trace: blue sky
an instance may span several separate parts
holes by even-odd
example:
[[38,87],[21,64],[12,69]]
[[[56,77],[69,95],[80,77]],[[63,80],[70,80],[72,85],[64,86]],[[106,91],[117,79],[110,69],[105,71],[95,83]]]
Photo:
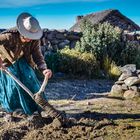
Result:
[[28,12],[30,13],[38,19],[42,28],[57,29],[68,29],[75,23],[75,19],[77,15],[85,15],[90,13],[108,9],[117,9],[126,16],[131,19],[139,25],[140,25],[140,0],[5,0],[1,0],[0,5],[0,28],[8,28],[12,27],[16,25],[16,19],[18,15],[22,12]]

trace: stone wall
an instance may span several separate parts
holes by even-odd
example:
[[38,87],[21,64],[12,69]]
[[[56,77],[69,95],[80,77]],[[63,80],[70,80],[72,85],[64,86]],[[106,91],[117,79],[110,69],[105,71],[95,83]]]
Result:
[[6,29],[0,29],[0,33],[4,31]]
[[140,32],[130,32],[124,31],[123,36],[123,40],[125,41],[129,40],[130,41],[136,41],[140,42]]
[[140,97],[140,70],[138,70],[136,69],[136,65],[134,64],[128,64],[130,65],[125,65],[125,66],[120,68],[120,69],[122,72],[121,76],[119,78],[112,87],[110,95],[113,96],[126,98],[124,99],[131,99],[136,97]]
[[[65,46],[69,46],[69,48],[74,48],[76,44],[77,40],[78,42],[82,36],[82,33],[72,31],[64,30],[54,30],[44,29],[44,34],[41,40],[40,45],[41,47],[42,45],[42,49],[43,55],[46,51],[50,50],[48,51],[54,51],[54,52],[59,49],[63,49]],[[124,32],[122,35],[123,42],[124,41],[128,40],[133,41],[138,41],[139,44],[139,40],[137,40],[134,34],[130,35],[129,34]]]
[[[42,50],[44,54],[46,50],[56,51],[58,49],[62,49],[66,46],[69,46],[69,48],[74,48],[76,44],[77,41],[80,40],[81,36],[82,38],[82,33],[75,32],[66,30],[55,30],[43,29],[43,36],[40,40],[40,46],[42,46]],[[4,31],[6,29],[0,29],[0,32]]]
[[82,33],[75,32],[66,30],[52,30],[44,29],[44,34],[41,40],[40,45],[40,46],[44,46],[42,47],[43,51],[44,52],[48,50],[50,50],[55,51],[59,49],[63,49],[65,46],[69,46],[69,48],[74,48],[76,44],[77,41],[80,40],[80,39],[82,35]]

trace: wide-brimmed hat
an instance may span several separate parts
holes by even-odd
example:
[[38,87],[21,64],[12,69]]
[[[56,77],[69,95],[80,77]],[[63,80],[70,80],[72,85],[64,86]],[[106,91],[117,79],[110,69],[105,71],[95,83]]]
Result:
[[28,13],[22,13],[18,16],[17,21],[17,28],[21,35],[25,37],[30,39],[37,40],[41,38],[43,34],[43,32],[41,28],[37,19],[30,14]]

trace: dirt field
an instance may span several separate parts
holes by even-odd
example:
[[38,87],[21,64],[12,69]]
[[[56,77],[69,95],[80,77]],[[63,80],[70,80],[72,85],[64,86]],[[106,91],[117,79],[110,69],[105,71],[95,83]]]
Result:
[[70,99],[66,100],[49,100],[50,103],[60,110],[64,110],[66,113],[68,118],[72,118],[72,123],[70,123],[64,127],[54,127],[55,125],[50,118],[41,118],[38,116],[34,116],[32,120],[22,119],[16,120],[16,122],[8,123],[3,120],[3,116],[1,111],[0,120],[0,139],[3,140],[47,140],[86,140],[119,140],[117,139],[124,140],[140,140],[140,99],[134,100],[130,100],[132,101],[108,97],[106,94],[100,94],[95,96],[91,99],[83,100],[77,100],[75,101]]
[[125,101],[116,99],[112,99],[104,97],[101,98],[82,101],[70,101],[66,100],[54,101],[49,102],[61,110],[65,110],[69,118],[73,118],[77,119],[72,121],[74,122],[64,127],[55,127],[50,118],[44,118],[37,117],[31,120],[32,121],[22,120],[11,123],[7,123],[2,120],[4,118],[1,118],[0,132],[0,136],[1,140],[17,140],[21,139],[28,140],[40,140],[45,139],[49,140],[56,139],[65,140],[69,139],[90,140],[94,139],[101,140],[103,139],[108,140],[108,139],[112,140],[116,140],[120,139],[127,140],[129,139],[138,140],[140,139],[140,104],[135,101]]

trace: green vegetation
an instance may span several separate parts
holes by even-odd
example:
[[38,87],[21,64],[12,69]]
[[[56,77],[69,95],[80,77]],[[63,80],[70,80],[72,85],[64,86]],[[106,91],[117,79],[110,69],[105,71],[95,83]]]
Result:
[[83,31],[83,36],[79,42],[78,42],[76,47],[79,51],[84,52],[89,52],[95,55],[98,61],[99,59],[101,68],[103,67],[103,62],[106,57],[109,57],[111,61],[114,60],[112,61],[118,62],[120,58],[118,58],[118,53],[122,50],[122,46],[120,42],[121,42],[121,32],[117,27],[115,28],[108,23],[101,24],[95,25],[97,26],[92,26],[89,21],[84,21],[82,25],[81,24],[82,33]]
[[121,70],[120,72],[119,68],[113,60],[111,60],[108,56],[104,58],[103,62],[102,66],[103,64],[103,68],[106,74],[106,77],[109,78],[116,78],[120,76],[121,74]]
[[106,22],[106,23],[95,25],[93,26],[90,22],[85,20],[81,25],[81,27],[83,35],[80,40],[76,45],[75,49],[71,49],[67,48],[60,50],[56,53],[47,54],[45,58],[49,68],[50,68],[55,72],[63,72],[69,74],[80,76],[86,76],[90,78],[103,76],[104,74],[105,78],[115,78],[119,76],[120,72],[118,66],[122,66],[126,64],[136,64],[139,69],[140,67],[140,46],[138,43],[134,42],[124,41],[122,38],[122,31],[118,28],[113,26]]
[[138,42],[134,42],[133,40],[133,42],[127,41],[125,44],[125,48],[123,49],[121,53],[122,63],[123,65],[133,63],[134,65],[135,63],[137,67],[140,68],[140,54],[139,56],[140,52],[140,44]]
[[70,49],[66,47],[66,48],[61,50],[56,53],[50,54],[52,55],[46,55],[45,59],[46,59],[49,68],[50,68],[55,72],[59,71],[65,73],[72,75],[83,76],[85,76],[91,78],[97,76],[98,74],[99,69],[98,64],[94,55],[90,53],[84,52],[82,53],[74,49]]

